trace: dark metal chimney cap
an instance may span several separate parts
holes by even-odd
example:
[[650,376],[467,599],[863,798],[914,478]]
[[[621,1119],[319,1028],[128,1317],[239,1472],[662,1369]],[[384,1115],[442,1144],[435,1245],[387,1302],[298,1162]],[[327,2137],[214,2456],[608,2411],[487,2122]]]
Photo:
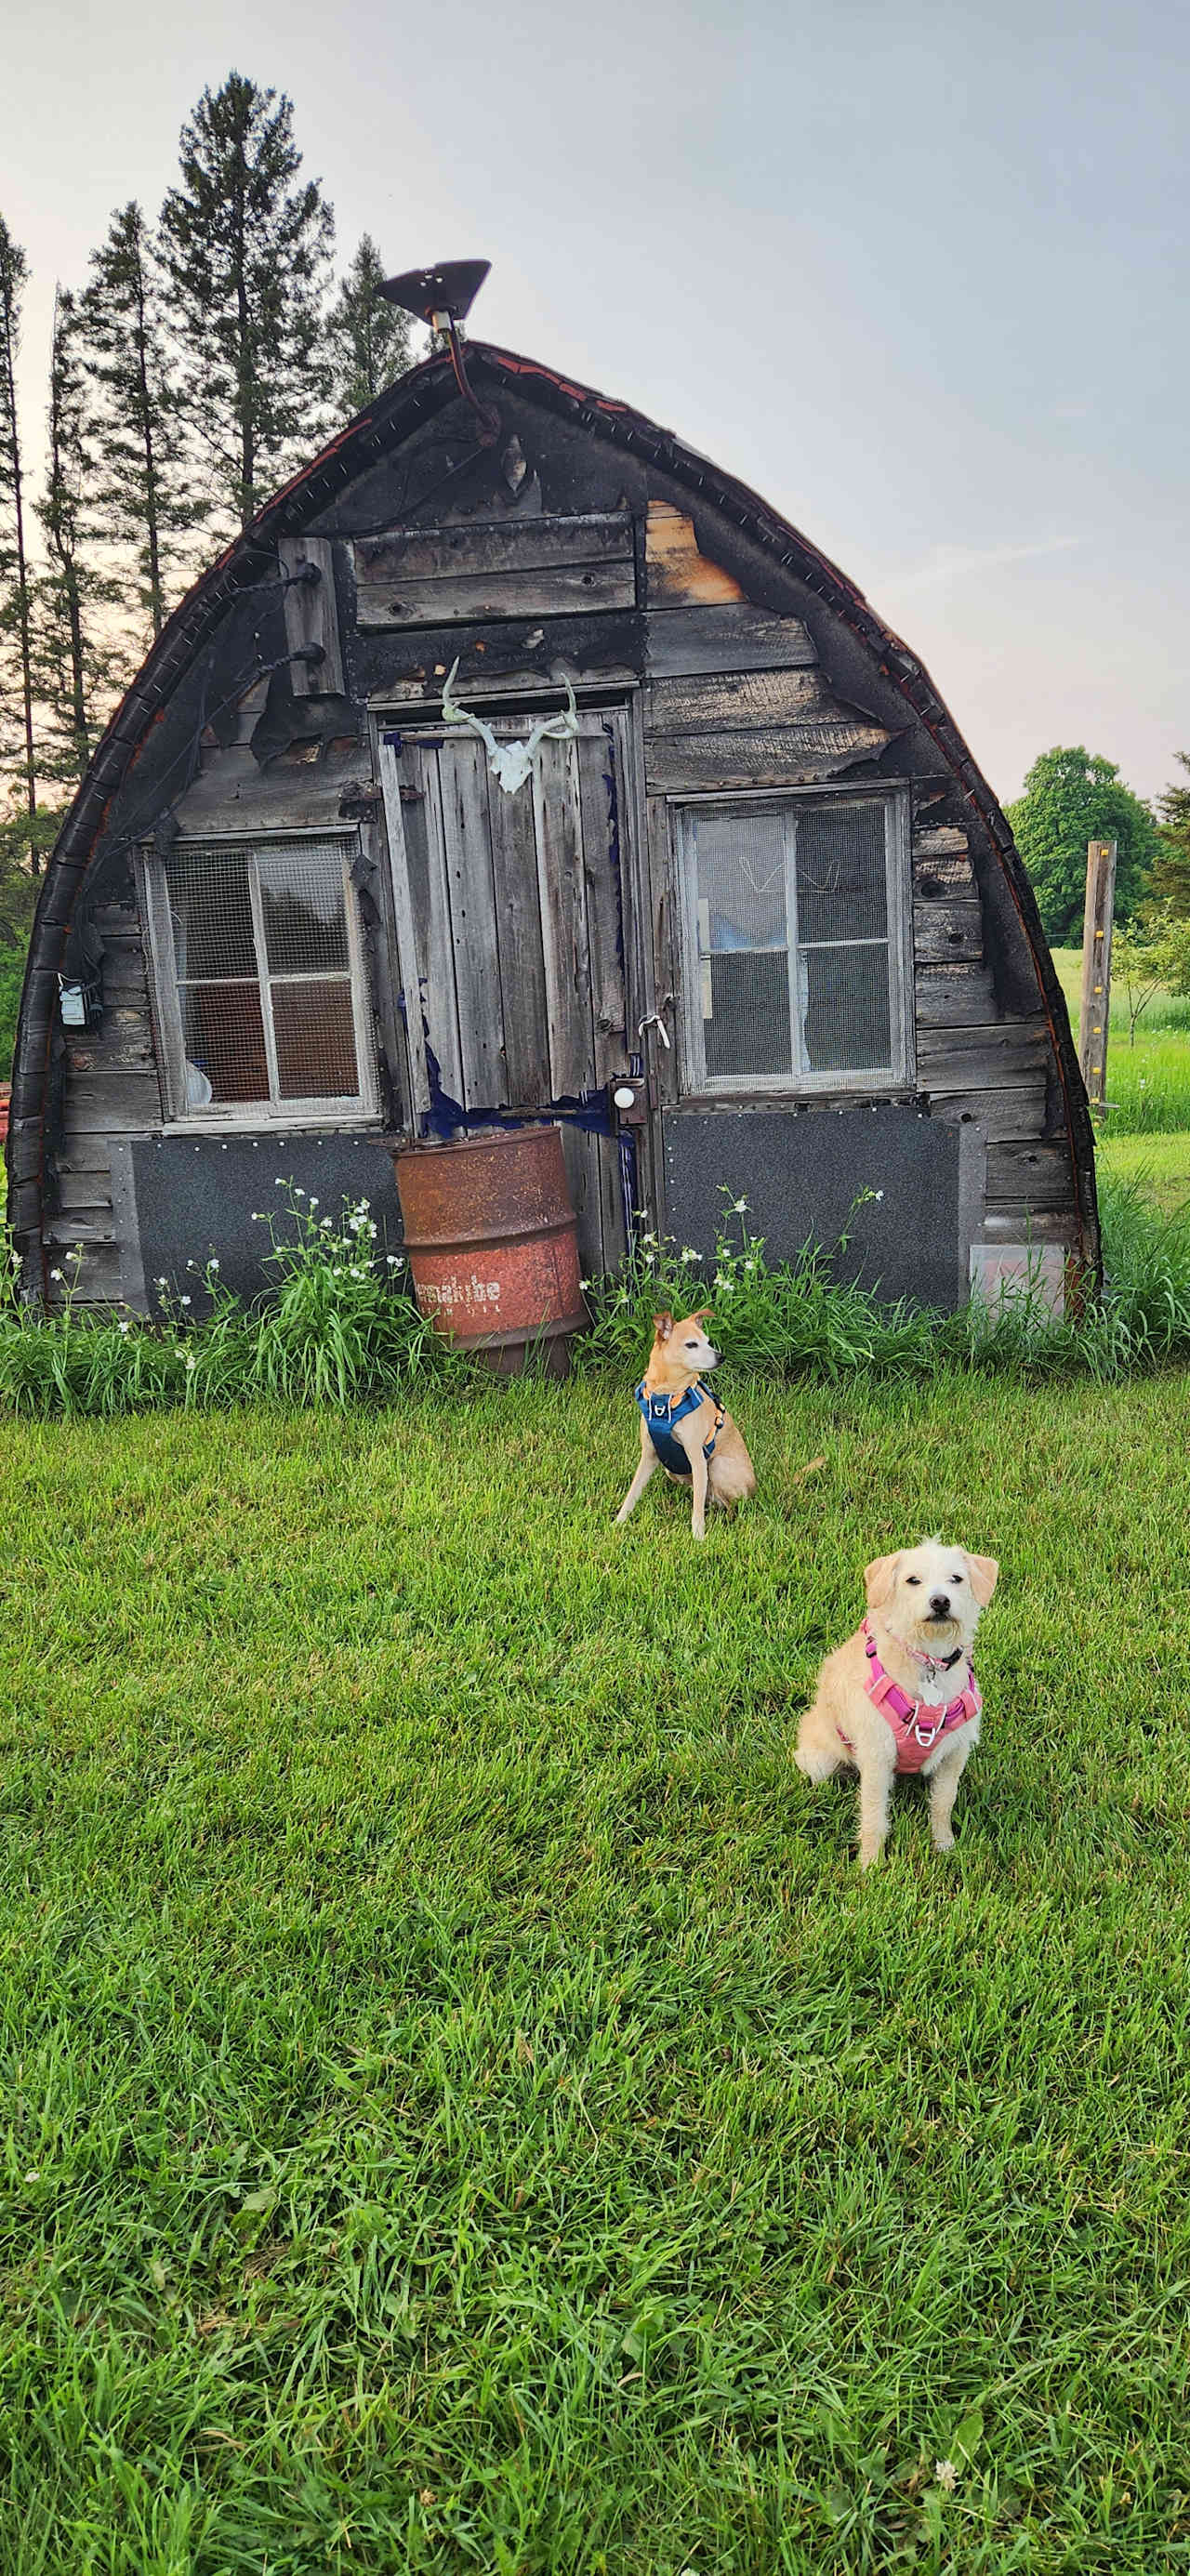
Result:
[[388,300],[428,323],[444,314],[457,324],[465,317],[490,270],[491,263],[485,260],[466,260],[446,263],[419,271],[409,271],[383,283],[379,291]]

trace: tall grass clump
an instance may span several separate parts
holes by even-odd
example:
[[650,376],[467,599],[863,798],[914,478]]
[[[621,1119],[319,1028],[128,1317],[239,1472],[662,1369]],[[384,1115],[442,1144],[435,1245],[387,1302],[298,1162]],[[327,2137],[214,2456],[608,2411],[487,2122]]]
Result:
[[[835,1277],[833,1263],[848,1250],[845,1235],[829,1254],[809,1241],[791,1262],[769,1264],[763,1239],[750,1232],[745,1201],[729,1202],[710,1269],[693,1250],[643,1233],[617,1276],[585,1283],[591,1326],[574,1346],[577,1369],[635,1380],[644,1366],[656,1311],[713,1307],[715,1336],[731,1369],[745,1376],[808,1374],[835,1384],[860,1374],[920,1381],[954,1368],[1018,1374],[1023,1378],[1081,1374],[1105,1381],[1190,1358],[1190,1209],[1163,1220],[1128,1182],[1107,1178],[1102,1186],[1106,1275],[1102,1297],[1053,1316],[1038,1277],[949,1315],[902,1300],[890,1305],[873,1290]],[[270,1232],[274,1294],[249,1306],[223,1284],[214,1258],[181,1295],[160,1278],[153,1318],[90,1311],[80,1306],[75,1287],[81,1254],[65,1266],[62,1309],[49,1317],[19,1301],[14,1274],[0,1303],[0,1413],[44,1416],[112,1416],[160,1408],[209,1410],[262,1401],[288,1407],[339,1409],[393,1401],[415,1385],[491,1383],[481,1363],[454,1350],[417,1307],[402,1254],[383,1252],[367,1200],[345,1204],[338,1219],[318,1214],[318,1202],[294,1189],[280,1215],[257,1217]]]
[[38,1415],[114,1415],[170,1405],[198,1410],[263,1400],[296,1406],[343,1406],[393,1397],[414,1380],[435,1377],[460,1364],[420,1311],[407,1284],[404,1256],[378,1250],[378,1231],[367,1201],[344,1202],[339,1219],[318,1215],[318,1201],[293,1188],[281,1213],[259,1212],[272,1244],[265,1260],[277,1283],[269,1299],[248,1305],[224,1285],[214,1257],[189,1292],[176,1293],[165,1278],[156,1280],[157,1312],[153,1318],[88,1312],[76,1298],[81,1252],[52,1275],[64,1293],[61,1311],[48,1317],[19,1301],[13,1270],[0,1315],[0,1409]]

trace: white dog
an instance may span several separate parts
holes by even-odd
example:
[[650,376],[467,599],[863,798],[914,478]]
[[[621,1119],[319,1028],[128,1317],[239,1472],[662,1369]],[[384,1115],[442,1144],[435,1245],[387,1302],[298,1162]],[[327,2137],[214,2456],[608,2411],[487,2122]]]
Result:
[[869,1613],[858,1631],[821,1666],[815,1701],[801,1720],[794,1760],[808,1779],[819,1783],[845,1764],[859,1771],[860,1863],[866,1869],[880,1854],[887,1834],[892,1781],[896,1774],[921,1771],[929,1780],[931,1830],[936,1851],[952,1848],[951,1816],[961,1773],[980,1736],[980,1702],[971,1655],[979,1615],[992,1596],[999,1570],[995,1560],[933,1542],[875,1560],[864,1569]]

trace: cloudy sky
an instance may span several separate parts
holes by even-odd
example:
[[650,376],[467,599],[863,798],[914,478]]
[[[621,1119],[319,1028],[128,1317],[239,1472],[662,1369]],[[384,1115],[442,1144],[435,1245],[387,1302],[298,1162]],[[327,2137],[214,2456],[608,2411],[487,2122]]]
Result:
[[555,0],[440,0],[440,8],[341,0],[334,11],[207,0],[199,11],[126,0],[85,7],[44,3],[8,26],[0,116],[0,208],[32,261],[23,372],[30,439],[39,427],[54,280],[77,285],[114,206],[136,195],[154,212],[175,172],[178,129],[199,95],[233,68],[289,92],[306,164],[333,200],[343,252],[370,229],[391,269],[474,253],[495,263],[471,327],[630,401],[755,486],[840,562],[924,659],[1000,797],[1014,796],[1035,753],[1059,741],[1107,753],[1142,794],[1156,794],[1190,740],[1187,253],[1190,14],[1167,0],[997,0],[830,1],[604,0],[581,14]]

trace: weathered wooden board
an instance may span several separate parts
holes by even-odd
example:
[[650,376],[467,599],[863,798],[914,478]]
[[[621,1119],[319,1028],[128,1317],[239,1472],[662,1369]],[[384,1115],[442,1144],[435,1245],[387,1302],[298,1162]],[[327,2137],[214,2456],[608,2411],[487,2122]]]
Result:
[[356,542],[353,551],[357,585],[357,621],[362,630],[408,625],[441,625],[634,607],[636,587],[631,515],[626,514],[458,525],[433,532],[400,530]]
[[110,1226],[111,1220],[111,1199],[108,1157],[105,1149],[102,1156],[102,1169],[71,1168],[62,1172],[54,1186],[50,1203],[57,1220],[57,1231],[65,1231],[65,1221],[73,1211],[91,1216],[106,1209]]
[[1074,1199],[1070,1157],[1066,1143],[1003,1143],[990,1146],[988,1154],[987,1191],[989,1206],[1011,1200],[1039,1210],[1063,1210],[1073,1207]]
[[157,1072],[148,1069],[89,1074],[67,1080],[65,1121],[67,1145],[65,1160],[76,1161],[69,1144],[72,1137],[87,1134],[114,1135],[145,1131],[160,1124],[162,1112]]
[[443,682],[457,658],[459,665],[455,689],[462,702],[506,696],[517,707],[566,678],[630,687],[638,677],[643,657],[643,620],[633,607],[613,612],[500,620],[486,625],[378,630],[358,637],[356,651],[362,686],[377,709],[409,704],[438,711]]
[[964,826],[921,824],[915,828],[913,838],[914,856],[932,859],[968,855],[968,836]]
[[978,886],[969,856],[965,853],[941,854],[937,856],[922,856],[916,839],[913,848],[912,876],[914,901],[925,905],[940,901],[978,901]]
[[742,730],[718,737],[701,734],[678,734],[646,740],[646,775],[649,792],[660,793],[808,784],[835,776],[855,764],[878,758],[889,737],[879,728],[858,717],[853,721],[777,726],[751,732]]
[[646,542],[647,607],[722,604],[744,601],[745,593],[735,577],[700,552],[692,519],[668,503],[650,500],[647,507]]
[[919,1085],[926,1092],[982,1091],[1017,1084],[1047,1070],[1050,1048],[1048,1026],[1043,1020],[996,1022],[986,1026],[919,1027],[917,1033],[917,1061]]
[[967,1024],[986,1024],[994,1018],[994,993],[992,977],[986,969],[950,962],[916,966],[914,980],[914,1008],[917,1027],[951,1028]]
[[537,852],[533,800],[528,788],[509,796],[490,783],[489,808],[500,988],[502,997],[507,1104],[512,1107],[535,1107],[549,1100],[551,1092]]
[[716,672],[766,671],[814,666],[818,657],[812,638],[799,619],[778,617],[747,602],[731,602],[715,605],[650,609],[644,625],[646,669],[652,679]]
[[[299,654],[309,647],[321,648],[322,660],[314,665],[297,658],[290,663],[292,687],[296,697],[338,695],[344,691],[344,668],[339,634],[335,592],[333,544],[330,540],[307,536],[280,539],[278,550],[283,573],[292,576],[283,594],[287,646],[291,654]],[[319,575],[316,581],[295,579],[307,566]]]
[[369,754],[362,745],[343,752],[312,743],[300,746],[304,758],[276,758],[262,770],[246,746],[206,755],[201,772],[172,809],[180,830],[188,838],[255,832],[313,829],[342,830],[352,817],[341,814],[341,805],[371,791],[373,784]]
[[1008,1088],[931,1094],[932,1116],[961,1122],[971,1120],[978,1122],[990,1142],[1036,1139],[1044,1134],[1046,1089],[1044,1077],[1039,1075],[1030,1082],[1015,1084]]
[[978,901],[915,902],[913,908],[913,931],[915,959],[924,964],[932,962],[968,962],[979,966],[983,961],[983,936],[982,909]]
[[793,668],[768,673],[732,671],[652,681],[645,696],[646,741],[694,734],[763,729],[789,724],[841,724],[864,729],[884,747],[891,737],[871,719],[836,697],[817,669]]
[[590,963],[582,856],[582,826],[577,749],[573,742],[547,741],[542,745],[533,780],[545,968],[547,1019],[552,1097],[573,1096],[584,1088],[590,1077],[592,1046]]
[[1072,1197],[1069,1206],[1051,1209],[1021,1199],[988,1201],[983,1222],[983,1234],[988,1243],[1017,1243],[1021,1242],[1073,1244],[1078,1227]]
[[487,752],[480,741],[468,737],[453,743],[441,769],[441,806],[462,1073],[461,1099],[473,1108],[496,1108],[508,1100],[488,807]]
[[635,597],[635,573],[633,564],[566,565],[538,571],[464,575],[436,581],[377,584],[360,590],[357,614],[360,627],[365,630],[401,625],[447,624],[523,617],[573,614],[577,608],[604,611],[633,604]]

